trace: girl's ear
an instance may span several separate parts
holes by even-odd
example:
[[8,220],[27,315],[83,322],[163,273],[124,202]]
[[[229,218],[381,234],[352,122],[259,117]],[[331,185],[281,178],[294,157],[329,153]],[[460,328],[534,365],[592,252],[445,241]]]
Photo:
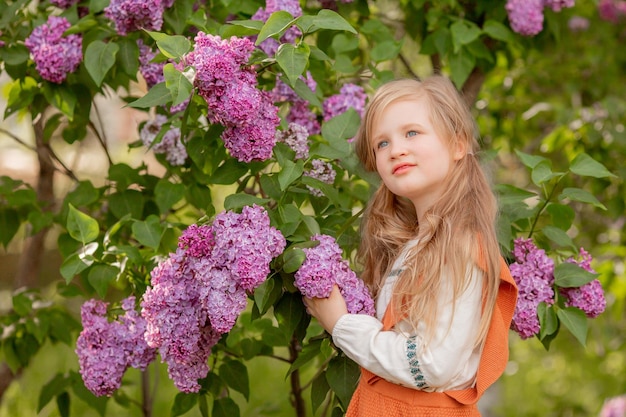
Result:
[[467,143],[464,141],[457,139],[453,145],[452,154],[454,162],[455,161],[457,161],[463,158],[467,153]]

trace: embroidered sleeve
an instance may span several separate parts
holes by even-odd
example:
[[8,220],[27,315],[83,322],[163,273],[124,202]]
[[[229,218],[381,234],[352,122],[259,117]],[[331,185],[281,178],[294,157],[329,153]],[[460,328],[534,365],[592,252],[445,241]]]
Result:
[[406,353],[409,364],[409,369],[414,381],[415,386],[420,389],[424,389],[428,388],[424,376],[420,367],[419,359],[417,353],[416,336],[412,336],[407,339],[406,344],[407,353]]

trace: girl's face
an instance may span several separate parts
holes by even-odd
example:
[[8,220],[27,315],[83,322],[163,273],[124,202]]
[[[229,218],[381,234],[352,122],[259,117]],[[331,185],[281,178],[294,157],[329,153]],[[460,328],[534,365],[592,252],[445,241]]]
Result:
[[415,99],[401,100],[390,103],[373,121],[371,136],[371,144],[374,148],[376,169],[387,188],[396,195],[410,199],[416,208],[418,219],[439,198],[445,186],[445,179],[455,161],[461,159],[464,154],[460,146],[451,153],[444,139],[437,134],[430,120],[430,113],[426,99],[420,97]]

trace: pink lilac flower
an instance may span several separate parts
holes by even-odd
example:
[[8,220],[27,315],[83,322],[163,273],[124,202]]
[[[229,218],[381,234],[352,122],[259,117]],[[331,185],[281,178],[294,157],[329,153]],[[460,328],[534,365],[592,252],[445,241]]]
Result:
[[[561,288],[560,292],[566,299],[565,304],[566,308],[572,306],[580,309],[590,318],[595,318],[605,310],[606,306],[606,301],[601,283],[597,278],[580,287],[572,288]],[[571,257],[567,262],[575,263],[585,270],[592,273],[596,273],[591,266],[592,256],[582,248],[580,250],[581,261],[577,261]]]
[[151,271],[151,283],[144,296],[142,314],[147,322],[146,340],[149,346],[158,348],[163,361],[167,362],[169,375],[180,391],[187,392],[197,392],[200,388],[197,380],[206,377],[209,370],[207,363],[212,348],[219,340],[221,335],[230,331],[241,313],[247,306],[247,291],[251,291],[264,282],[270,272],[269,265],[272,259],[283,252],[286,242],[281,233],[271,226],[267,212],[260,206],[244,207],[240,214],[231,211],[218,214],[211,224],[192,225],[185,230],[179,239],[177,251]]
[[277,141],[286,143],[296,154],[296,159],[306,159],[309,155],[309,149],[308,140],[309,134],[306,128],[296,123],[289,123],[288,127],[285,131],[276,131]]
[[626,17],[626,1],[620,0],[601,0],[598,4],[598,9],[599,15],[602,19],[614,24],[618,24],[622,18]]
[[[266,22],[272,13],[279,11],[287,11],[294,18],[302,17],[302,9],[298,0],[266,0],[266,8],[259,8],[255,14],[250,19]],[[294,43],[295,40],[303,34],[298,27],[294,25],[287,29],[281,38],[281,43]],[[268,38],[259,45],[259,48],[265,52],[269,56],[274,56],[279,46],[279,42],[272,38]]]
[[311,237],[312,241],[319,241],[319,246],[303,249],[306,259],[294,276],[294,284],[304,296],[311,298],[327,298],[332,290],[333,286],[337,285],[346,302],[348,312],[355,314],[375,315],[374,303],[366,286],[350,268],[348,262],[342,258],[342,251],[332,236],[317,234]]
[[162,135],[161,139],[158,143],[154,143],[162,128],[167,122],[167,118],[163,115],[157,114],[153,120],[146,122],[140,132],[140,138],[146,147],[151,147],[156,154],[165,154],[166,160],[173,166],[179,166],[184,164],[188,155],[185,147],[181,139],[181,132],[179,128],[175,127],[171,127]]
[[[272,92],[274,102],[289,103],[289,112],[286,117],[287,123],[295,123],[305,127],[311,136],[321,132],[320,125],[317,119],[317,115],[310,109],[308,101],[297,95],[291,87],[277,78],[275,86]],[[306,77],[302,76],[300,78],[309,88],[312,92],[316,92],[317,84],[311,74],[307,71]]]
[[163,22],[163,17],[164,7],[163,0],[111,0],[109,4],[104,10],[105,16],[114,22],[118,34],[124,36],[130,32],[137,31],[142,29],[156,31],[161,29]]
[[626,417],[626,395],[620,395],[622,396],[613,397],[606,400],[600,412],[599,417]]
[[79,34],[74,34],[63,37],[63,33],[72,26],[65,17],[50,16],[46,24],[36,27],[31,34],[25,41],[25,45],[30,51],[36,64],[36,68],[43,79],[59,84],[65,80],[68,74],[74,72],[83,60],[82,49],[82,38]]
[[589,20],[583,17],[579,16],[574,16],[569,19],[568,24],[568,28],[573,32],[583,32],[589,29],[590,24]]
[[69,8],[73,5],[78,3],[80,1],[78,0],[50,0],[50,3],[56,6],[57,7],[64,9],[68,9]]
[[533,36],[542,31],[543,27],[544,13],[543,15],[544,0],[507,0],[506,6],[505,6],[512,30],[524,36]]
[[543,249],[538,249],[530,239],[519,238],[514,241],[513,255],[516,261],[510,265],[510,272],[519,288],[518,301],[514,313],[511,328],[519,334],[523,340],[539,333],[540,325],[537,313],[537,306],[542,302],[549,304],[554,304],[554,261],[548,257]]
[[208,116],[211,123],[219,123],[225,127],[222,137],[225,146],[234,157],[243,162],[249,162],[253,160],[265,160],[271,157],[273,147],[276,143],[275,132],[279,124],[278,109],[273,103],[270,94],[257,88],[256,73],[246,64],[255,45],[249,39],[233,37],[229,40],[224,40],[219,37],[199,32],[195,39],[195,48],[186,58],[188,64],[195,67],[196,73],[194,84],[198,89],[198,94],[206,100],[208,107]]
[[83,329],[78,337],[76,351],[79,361],[79,371],[87,388],[96,396],[111,396],[121,385],[122,377],[129,366],[139,369],[144,370],[155,357],[156,351],[148,346],[144,338],[144,333],[146,329],[146,322],[135,309],[135,299],[133,295],[122,301],[122,308],[125,312],[124,316],[119,316],[117,320],[109,321],[107,317],[107,309],[108,303],[94,299],[86,301],[81,308],[81,314]]
[[347,83],[342,86],[339,93],[328,98],[323,102],[324,122],[345,112],[350,108],[354,108],[362,118],[364,115],[367,96],[362,87],[351,83]]
[[562,9],[565,8],[570,8],[574,6],[575,2],[575,0],[544,0],[544,7],[548,7],[552,9],[553,11],[558,12]]
[[[333,168],[332,164],[326,162],[319,159],[315,159],[311,161],[312,168],[306,171],[305,171],[303,175],[316,179],[327,184],[333,184],[336,176],[336,172]],[[308,185],[307,187],[313,196],[322,197],[324,194],[319,190]]]

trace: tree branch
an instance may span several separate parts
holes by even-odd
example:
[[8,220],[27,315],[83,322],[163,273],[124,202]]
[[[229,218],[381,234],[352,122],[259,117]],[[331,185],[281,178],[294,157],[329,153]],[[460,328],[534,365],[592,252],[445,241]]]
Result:
[[482,86],[485,80],[485,74],[477,65],[473,70],[461,89],[465,103],[471,108],[474,104],[476,100]]

